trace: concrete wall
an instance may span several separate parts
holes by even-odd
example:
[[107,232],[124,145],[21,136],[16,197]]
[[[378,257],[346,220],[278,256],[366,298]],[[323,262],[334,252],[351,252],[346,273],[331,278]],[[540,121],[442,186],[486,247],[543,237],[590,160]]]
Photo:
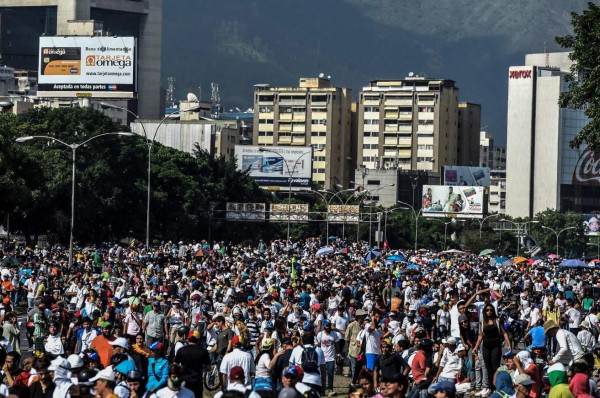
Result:
[[[534,140],[532,128],[534,124],[534,107],[535,67],[529,66],[509,67],[508,105],[507,116],[507,179],[506,213],[514,217],[522,217],[531,216],[530,206],[531,202],[532,176],[533,161],[532,156],[532,147]],[[527,71],[531,74],[529,78],[510,78],[510,71]]]

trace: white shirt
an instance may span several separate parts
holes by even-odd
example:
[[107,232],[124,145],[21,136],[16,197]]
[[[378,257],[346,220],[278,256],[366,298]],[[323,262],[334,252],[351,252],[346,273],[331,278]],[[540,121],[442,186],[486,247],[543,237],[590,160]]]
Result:
[[357,341],[361,343],[364,338],[366,338],[365,354],[374,354],[378,355],[381,354],[380,345],[380,341],[383,334],[382,330],[378,328],[374,330],[370,330],[370,325],[366,325],[364,329],[359,334],[357,337]]
[[440,373],[440,377],[455,379],[458,372],[461,370],[463,362],[459,357],[456,351],[452,352],[447,348],[445,348],[441,358],[440,367],[442,368],[442,372]]
[[155,394],[157,398],[195,398],[195,394],[190,390],[184,387],[180,390],[178,391],[174,391],[168,388],[169,387],[164,387],[156,392],[156,394]]
[[[290,357],[290,365],[296,365],[301,366],[302,354],[304,350],[304,346],[298,346],[294,348]],[[303,377],[302,382],[316,385],[321,387],[321,377],[320,373],[311,373],[305,372]],[[325,365],[325,359],[323,351],[320,347],[315,347],[311,345],[307,345],[307,347],[314,347],[317,354],[318,360],[318,366]]]
[[555,356],[552,358],[554,362],[559,362],[568,367],[573,362],[579,360],[584,354],[583,350],[579,341],[573,333],[563,329],[559,329],[556,334],[556,338],[558,345],[558,350]]
[[441,308],[439,311],[438,309],[437,316],[439,321],[439,325],[442,326],[448,326],[450,322],[450,313],[447,311],[443,311]]
[[460,313],[457,305],[454,305],[450,310],[450,320],[451,322],[450,333],[452,337],[459,338],[461,337],[460,332],[460,327],[458,317],[459,319]]
[[335,344],[339,339],[338,334],[332,331],[332,332],[328,334],[324,331],[320,331],[316,336],[315,343],[320,346],[324,354],[325,362],[335,361],[336,350],[335,349]]
[[256,366],[256,378],[271,378],[269,365],[270,363],[270,359],[268,354],[262,354],[262,356],[260,357]]
[[64,348],[61,339],[61,335],[57,333],[56,335],[48,335],[47,340],[44,346],[46,352],[55,356],[64,355]]
[[571,328],[579,328],[579,326],[581,319],[581,314],[577,309],[573,308],[569,308],[565,313],[568,317],[569,319],[568,326]]
[[253,359],[252,354],[242,351],[238,348],[235,348],[233,351],[225,355],[222,360],[220,368],[220,372],[224,374],[229,375],[231,368],[238,366],[242,367],[244,369],[245,379],[245,384],[250,385],[250,374],[255,373],[255,365]]

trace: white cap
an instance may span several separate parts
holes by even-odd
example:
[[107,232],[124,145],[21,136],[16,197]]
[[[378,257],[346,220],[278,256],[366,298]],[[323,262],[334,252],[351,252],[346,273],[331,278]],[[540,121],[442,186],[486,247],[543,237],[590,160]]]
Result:
[[113,346],[118,346],[123,348],[127,350],[129,349],[128,341],[124,338],[121,337],[117,338],[113,341],[108,343]]
[[71,354],[67,359],[70,365],[71,369],[74,369],[83,367],[84,365],[83,359],[78,355],[76,354]]
[[459,344],[456,349],[456,351],[457,353],[461,351],[466,351],[466,349],[464,345],[460,344]]
[[94,377],[88,380],[91,382],[94,382],[101,379],[103,380],[112,381],[116,381],[116,377],[115,374],[112,369],[108,368],[102,370]]

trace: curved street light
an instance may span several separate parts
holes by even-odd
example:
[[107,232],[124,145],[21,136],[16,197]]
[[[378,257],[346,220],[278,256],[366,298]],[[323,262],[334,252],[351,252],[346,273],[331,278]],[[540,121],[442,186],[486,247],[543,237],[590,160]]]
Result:
[[[290,235],[291,213],[291,194],[292,192],[291,187],[293,179],[293,176],[300,161],[302,157],[308,154],[315,152],[315,147],[311,146],[310,150],[303,153],[297,158],[290,171],[288,163],[283,155],[279,152],[275,150],[264,147],[260,147],[257,149],[261,152],[269,152],[275,154],[281,158],[282,162],[285,166],[288,174],[288,179],[289,183],[288,190],[288,209],[287,232],[287,239],[286,246],[290,246]],[[316,149],[317,152],[323,149]]]
[[[150,213],[151,191],[151,155],[157,134],[162,124],[166,121],[173,118],[174,114],[166,115],[158,124],[151,138],[149,138],[145,125],[139,116],[127,108],[105,102],[101,102],[100,105],[103,109],[117,109],[122,110],[132,115],[140,124],[142,128],[148,149],[147,183],[147,200],[146,223],[146,250],[149,250],[150,234]],[[199,110],[200,105],[183,110],[178,111],[180,112],[191,112]]]
[[73,262],[73,246],[75,202],[76,156],[77,149],[86,144],[98,138],[111,135],[126,136],[134,136],[134,133],[124,132],[116,132],[112,133],[105,133],[94,136],[85,141],[78,143],[69,144],[57,138],[48,136],[30,136],[18,137],[15,141],[18,143],[24,143],[36,139],[44,139],[56,142],[72,150],[72,164],[71,209],[70,235],[69,248],[69,269],[71,269]]
[[552,228],[542,225],[542,228],[545,229],[552,231],[556,236],[556,255],[559,256],[559,237],[564,231],[572,229],[576,229],[576,227],[575,226],[569,227],[564,228],[558,231],[558,232]]
[[[347,189],[341,190],[337,192],[333,192],[326,190],[318,190],[318,192],[323,193],[327,193],[332,194],[331,198],[328,200],[326,199],[325,201],[327,205],[326,214],[326,226],[327,242],[329,242],[329,207],[333,200],[337,197],[343,205],[344,201],[338,195],[342,193],[348,192],[355,191],[354,187],[349,189]],[[345,226],[345,215],[344,213],[343,223]],[[343,226],[343,230],[345,229]],[[344,236],[344,231],[343,234]]]
[[479,223],[479,237],[481,240],[482,236],[482,229],[485,222],[487,220],[490,218],[496,217],[500,215],[501,214],[493,214],[483,218],[483,220],[476,219]]
[[418,220],[420,216],[419,214],[422,214],[422,209],[421,209],[417,212],[414,207],[406,202],[405,202],[398,200],[397,203],[402,204],[400,205],[406,206],[411,210],[412,210],[415,221],[415,238],[414,249],[415,253],[417,252],[418,240]]

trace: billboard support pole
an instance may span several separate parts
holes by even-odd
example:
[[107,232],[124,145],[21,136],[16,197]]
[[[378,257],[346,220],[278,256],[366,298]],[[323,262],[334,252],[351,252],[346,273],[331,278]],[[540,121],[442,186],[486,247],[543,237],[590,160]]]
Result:
[[291,214],[291,189],[293,176],[294,172],[302,157],[310,153],[312,159],[312,155],[315,147],[311,146],[310,150],[305,152],[298,157],[295,162],[291,170],[290,170],[286,160],[282,154],[275,150],[264,148],[266,147],[260,147],[259,150],[261,152],[268,152],[276,154],[277,156],[281,158],[283,163],[286,167],[288,175],[288,184],[289,182],[288,191],[288,209],[287,232],[287,236],[286,247],[290,247],[290,236]]

